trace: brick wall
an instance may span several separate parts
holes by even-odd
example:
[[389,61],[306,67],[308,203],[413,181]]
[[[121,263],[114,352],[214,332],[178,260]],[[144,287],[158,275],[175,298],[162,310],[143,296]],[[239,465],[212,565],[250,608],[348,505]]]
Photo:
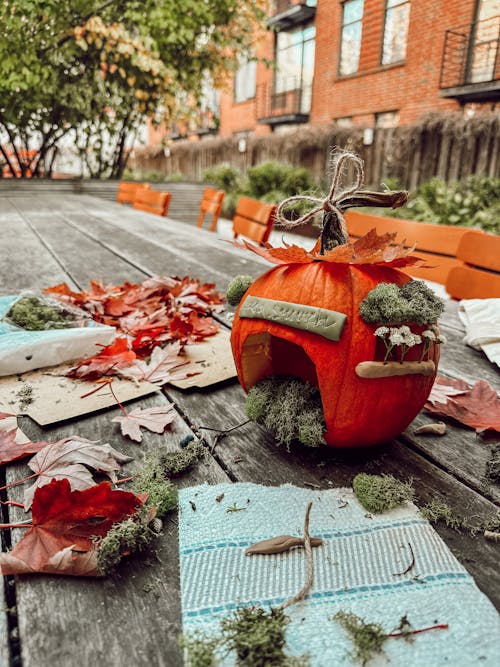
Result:
[[[475,0],[411,0],[406,59],[401,65],[380,66],[383,36],[385,0],[365,0],[359,71],[354,75],[342,78],[338,76],[342,6],[341,0],[318,0],[316,16],[316,53],[312,103],[310,121],[315,124],[326,124],[337,118],[352,117],[354,123],[360,125],[373,125],[376,112],[398,111],[400,124],[412,123],[425,113],[460,109],[456,100],[439,98],[439,79],[445,30],[473,22]],[[221,135],[228,136],[240,131],[255,129],[255,134],[264,134],[271,129],[256,123],[256,110],[259,104],[258,96],[263,83],[272,81],[273,71],[259,63],[257,73],[257,100],[236,104],[232,100],[232,91],[223,95],[221,102]],[[260,56],[272,58],[274,38],[270,34],[260,42]]]

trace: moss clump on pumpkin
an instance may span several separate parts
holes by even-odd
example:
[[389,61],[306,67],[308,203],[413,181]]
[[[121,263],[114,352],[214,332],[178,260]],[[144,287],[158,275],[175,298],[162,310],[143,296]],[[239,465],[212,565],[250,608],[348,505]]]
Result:
[[129,556],[144,551],[153,540],[158,536],[161,529],[161,523],[158,519],[148,523],[143,513],[135,517],[130,517],[118,523],[114,524],[105,536],[97,542],[97,564],[99,572],[104,575],[108,574],[116,568],[125,555]]
[[47,303],[43,300],[34,296],[21,298],[12,305],[6,316],[11,322],[18,326],[30,331],[40,330],[69,328],[73,326],[74,319],[73,315]]
[[360,305],[361,316],[365,322],[372,323],[397,325],[412,322],[423,325],[435,323],[444,310],[444,302],[421,280],[412,280],[401,287],[391,283],[381,283],[371,290]]
[[252,277],[248,275],[237,275],[229,284],[226,294],[226,298],[229,304],[233,306],[237,306],[245,293],[254,281]]
[[323,414],[319,390],[308,383],[293,377],[281,376],[272,376],[259,382],[251,388],[248,394],[246,405],[247,416],[252,420],[261,424],[273,432],[278,442],[288,445],[296,438],[304,445],[315,447],[325,443],[323,434],[326,429]]
[[353,489],[356,496],[359,501],[367,511],[375,514],[388,511],[413,500],[414,494],[413,486],[411,481],[403,482],[395,478],[391,475],[371,475],[364,473],[360,473],[353,479]]
[[381,625],[377,623],[367,623],[361,618],[350,612],[340,611],[332,618],[338,622],[349,635],[353,642],[355,649],[348,655],[355,661],[359,661],[363,666],[374,656],[382,651],[384,644],[388,638],[386,633]]

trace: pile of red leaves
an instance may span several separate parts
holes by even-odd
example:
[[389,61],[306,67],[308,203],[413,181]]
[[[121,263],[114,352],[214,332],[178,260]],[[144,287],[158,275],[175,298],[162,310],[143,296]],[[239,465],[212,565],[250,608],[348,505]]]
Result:
[[214,284],[202,283],[198,280],[187,277],[182,278],[157,276],[146,279],[140,284],[125,283],[121,285],[104,285],[97,281],[91,281],[90,289],[74,293],[65,282],[46,289],[43,292],[87,311],[95,321],[115,327],[119,333],[124,334],[130,338],[130,349],[139,357],[144,358],[148,356],[154,347],[173,341],[179,341],[183,344],[202,340],[208,336],[215,335],[220,325],[213,320],[211,313],[220,311],[222,307],[223,295],[216,290]]
[[308,251],[301,247],[285,243],[283,247],[274,247],[268,243],[260,246],[256,245],[244,240],[240,242],[236,241],[232,242],[236,247],[249,250],[275,264],[301,264],[319,261],[344,264],[364,265],[368,264],[395,267],[402,267],[423,262],[420,258],[412,254],[415,246],[408,248],[404,246],[405,241],[399,244],[394,243],[398,233],[388,233],[377,235],[376,230],[372,229],[367,234],[353,242],[342,245],[319,255],[320,245],[318,241],[312,250]]
[[472,388],[464,380],[441,377],[437,377],[434,385],[425,407],[428,411],[441,415],[451,417],[460,422],[475,429],[478,434],[488,430],[500,431],[500,401],[494,389],[484,380],[477,381]]

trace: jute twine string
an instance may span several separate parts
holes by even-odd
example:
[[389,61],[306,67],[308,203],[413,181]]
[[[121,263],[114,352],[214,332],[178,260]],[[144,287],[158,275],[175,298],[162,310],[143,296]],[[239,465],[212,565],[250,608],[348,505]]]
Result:
[[304,543],[307,565],[307,570],[306,581],[298,593],[281,604],[279,608],[284,609],[303,600],[311,589],[313,582],[314,571],[312,550],[310,534],[309,533],[309,519],[313,502],[309,502],[306,509],[304,525]]
[[[277,219],[282,226],[290,228],[305,224],[321,211],[333,213],[336,217],[343,234],[347,239],[347,229],[341,206],[342,200],[357,194],[364,182],[364,172],[362,160],[352,152],[342,151],[335,156],[332,166],[332,182],[328,196],[324,199],[319,198],[308,195],[298,195],[287,198],[279,204],[277,211]],[[287,219],[284,215],[284,210],[293,202],[306,202],[316,205],[294,221]],[[351,187],[338,192],[344,166],[348,161],[353,165],[355,172],[355,180]]]

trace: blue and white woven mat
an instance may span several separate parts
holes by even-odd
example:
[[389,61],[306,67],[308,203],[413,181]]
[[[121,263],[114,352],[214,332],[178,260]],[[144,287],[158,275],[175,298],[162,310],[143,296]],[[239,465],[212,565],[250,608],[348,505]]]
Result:
[[[332,618],[338,610],[354,612],[368,622],[380,623],[390,633],[405,614],[415,629],[446,623],[450,629],[432,631],[416,635],[412,643],[399,639],[389,639],[384,646],[385,654],[369,662],[370,667],[389,664],[393,667],[500,666],[500,620],[496,611],[430,525],[412,505],[373,517],[367,514],[349,488],[317,491],[289,486],[267,487],[251,484],[223,484],[214,486],[203,485],[180,490],[180,518],[179,531],[183,632],[188,634],[199,630],[209,635],[218,635],[220,618],[229,614],[240,605],[277,606],[300,590],[306,578],[305,552],[300,548],[284,554],[244,556],[245,549],[254,542],[284,534],[301,535],[307,502],[314,501],[310,518],[310,535],[323,538],[325,544],[313,550],[315,571],[313,589],[304,601],[285,610],[292,620],[287,629],[287,642],[292,655],[308,654],[312,667],[330,667],[354,664],[349,656],[353,646],[345,631]],[[407,574],[401,574],[412,561],[408,543],[414,552],[415,564]],[[235,660],[226,657],[223,665],[233,665]]]

